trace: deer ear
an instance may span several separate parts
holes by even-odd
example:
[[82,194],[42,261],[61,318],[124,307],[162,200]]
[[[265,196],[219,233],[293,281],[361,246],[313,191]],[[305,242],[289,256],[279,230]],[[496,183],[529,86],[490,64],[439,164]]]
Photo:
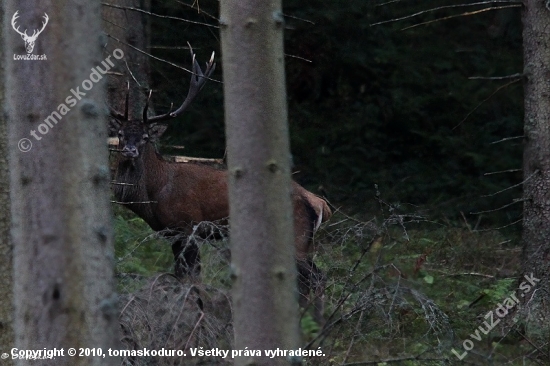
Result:
[[150,138],[154,140],[160,138],[166,130],[168,126],[165,124],[160,124],[154,123],[148,126],[148,130],[147,132]]

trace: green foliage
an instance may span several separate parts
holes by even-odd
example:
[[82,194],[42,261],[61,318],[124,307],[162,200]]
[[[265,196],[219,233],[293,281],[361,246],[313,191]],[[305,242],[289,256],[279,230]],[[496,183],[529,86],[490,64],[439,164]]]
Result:
[[[429,358],[454,361],[450,348],[459,346],[461,339],[465,339],[480,326],[482,317],[510,295],[519,284],[515,275],[519,270],[519,236],[506,237],[496,231],[484,232],[472,231],[468,226],[456,227],[425,222],[420,224],[391,225],[391,216],[383,221],[389,225],[381,238],[371,244],[368,225],[337,214],[334,218],[336,223],[318,238],[320,252],[317,262],[326,272],[329,283],[326,295],[330,304],[325,314],[335,313],[334,319],[341,321],[323,342],[331,345],[331,359],[337,364],[389,359],[402,355],[406,359],[408,355],[425,355]],[[498,364],[527,351],[519,346],[491,347],[482,342],[476,344],[476,356],[468,356],[471,362],[486,362],[485,355],[494,352]],[[440,365],[442,361],[422,361],[406,360],[403,365]],[[499,332],[495,330],[484,339],[498,339]]]
[[141,218],[137,217],[122,207],[115,206],[115,249],[116,273],[119,280],[119,290],[123,292],[133,291],[139,283],[134,283],[134,278],[145,278],[156,273],[172,271],[173,262],[173,258],[170,246],[166,240],[159,238]]
[[118,268],[120,272],[124,272],[138,274],[146,276],[156,272],[165,271],[170,270],[173,258],[171,253],[171,249],[167,241],[161,238],[156,238],[156,236],[142,219],[136,217],[129,220],[124,219],[121,215],[116,215],[115,220],[116,233],[115,242],[115,254],[119,264]]
[[505,278],[497,281],[489,288],[482,291],[489,297],[488,301],[493,304],[500,302],[504,299],[508,297],[517,286],[517,280],[512,278]]
[[315,321],[310,313],[306,312],[302,317],[300,321],[301,328],[304,339],[308,341],[312,339],[319,333],[320,329],[319,323],[318,325],[316,321]]
[[[426,222],[412,225],[404,215],[403,226],[395,224],[395,218],[402,213],[399,208],[394,207],[390,216],[385,215],[383,210],[377,224],[363,222],[337,212],[329,225],[324,225],[317,236],[315,261],[328,277],[325,316],[331,328],[324,332],[307,311],[300,321],[304,343],[311,342],[315,348],[320,345],[327,357],[308,361],[307,365],[323,365],[391,359],[400,355],[404,357],[421,354],[438,359],[453,358],[450,348],[457,345],[479,327],[481,318],[505,299],[519,285],[514,275],[519,269],[519,255],[518,237],[494,232],[476,232],[466,225],[457,227]],[[158,272],[172,271],[172,260],[169,245],[164,239],[148,239],[152,232],[143,222],[117,207],[116,212],[116,240],[117,270],[121,292],[132,292],[143,283],[143,277],[149,277]],[[228,299],[230,283],[227,249],[227,241],[202,243],[203,270],[201,284],[201,297],[205,307],[214,314],[225,311],[220,306],[219,299]],[[496,363],[527,353],[525,346],[517,344],[500,347],[501,341],[487,343],[499,337],[496,330],[485,338],[487,342],[476,343],[476,354],[467,356],[473,361],[486,362],[485,355],[493,352]],[[402,362],[407,365],[440,365],[439,361],[416,361],[411,359]],[[379,237],[374,228],[383,223],[385,229]]]

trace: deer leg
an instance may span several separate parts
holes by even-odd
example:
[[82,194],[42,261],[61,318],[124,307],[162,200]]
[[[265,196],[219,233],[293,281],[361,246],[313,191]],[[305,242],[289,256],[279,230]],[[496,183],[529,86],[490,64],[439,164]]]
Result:
[[310,275],[311,277],[310,284],[312,288],[313,303],[314,307],[314,318],[317,323],[321,326],[323,326],[325,322],[324,315],[324,300],[326,284],[326,277],[324,273],[317,267],[313,261],[310,261],[311,265],[311,270]]
[[188,276],[195,277],[199,277],[201,268],[200,263],[200,253],[198,245],[194,241],[185,239],[177,239],[172,245],[172,250],[174,255],[175,265],[175,276],[180,279],[182,279]]
[[315,264],[312,260],[309,259],[305,260],[297,260],[298,278],[299,300],[299,306],[305,309],[313,304],[313,318],[320,326],[324,325],[325,321],[323,314],[324,310],[324,292],[326,285],[326,277],[320,269]]
[[298,286],[299,298],[298,300],[300,308],[307,309],[309,302],[308,300],[310,291],[311,291],[310,272],[307,265],[307,262],[303,260],[297,260],[297,274]]

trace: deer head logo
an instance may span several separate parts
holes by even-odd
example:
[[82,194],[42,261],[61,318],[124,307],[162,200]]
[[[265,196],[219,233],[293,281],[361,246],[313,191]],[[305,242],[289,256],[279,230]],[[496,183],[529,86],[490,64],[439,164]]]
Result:
[[18,26],[16,26],[16,20],[19,16],[18,15],[18,11],[16,11],[11,20],[11,24],[14,30],[19,34],[20,34],[24,41],[26,50],[28,54],[32,53],[34,48],[36,39],[42,32],[45,28],[48,22],[49,18],[45,12],[44,16],[44,20],[42,24],[42,28],[39,30],[34,30],[32,35],[30,37],[27,33],[27,29],[23,32],[20,31]]

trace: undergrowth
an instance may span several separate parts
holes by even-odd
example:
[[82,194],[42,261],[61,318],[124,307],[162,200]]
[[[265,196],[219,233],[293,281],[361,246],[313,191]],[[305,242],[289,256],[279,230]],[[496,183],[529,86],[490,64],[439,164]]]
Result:
[[[527,365],[544,364],[528,341],[518,336],[519,325],[514,323],[512,313],[490,332],[473,341],[473,348],[461,361],[453,352],[463,353],[462,343],[484,323],[486,313],[493,310],[517,288],[521,255],[518,234],[473,230],[468,225],[430,222],[420,215],[399,213],[400,208],[387,206],[385,216],[365,222],[338,212],[316,234],[314,262],[326,273],[328,281],[325,293],[325,325],[316,323],[308,310],[303,312],[301,320],[303,348],[321,348],[326,356],[304,360],[305,365],[457,365],[462,364]],[[227,239],[200,242],[203,269],[201,280],[182,284],[173,277],[172,253],[168,242],[151,231],[141,219],[133,218],[125,211],[116,209],[116,249],[118,282],[121,299],[123,339],[128,348],[138,347],[186,349],[196,346],[230,348],[232,341],[230,286],[228,267]],[[140,360],[125,360],[126,364],[183,364],[181,360]],[[223,364],[227,359],[194,359],[195,364]],[[193,361],[187,356],[185,365]]]

